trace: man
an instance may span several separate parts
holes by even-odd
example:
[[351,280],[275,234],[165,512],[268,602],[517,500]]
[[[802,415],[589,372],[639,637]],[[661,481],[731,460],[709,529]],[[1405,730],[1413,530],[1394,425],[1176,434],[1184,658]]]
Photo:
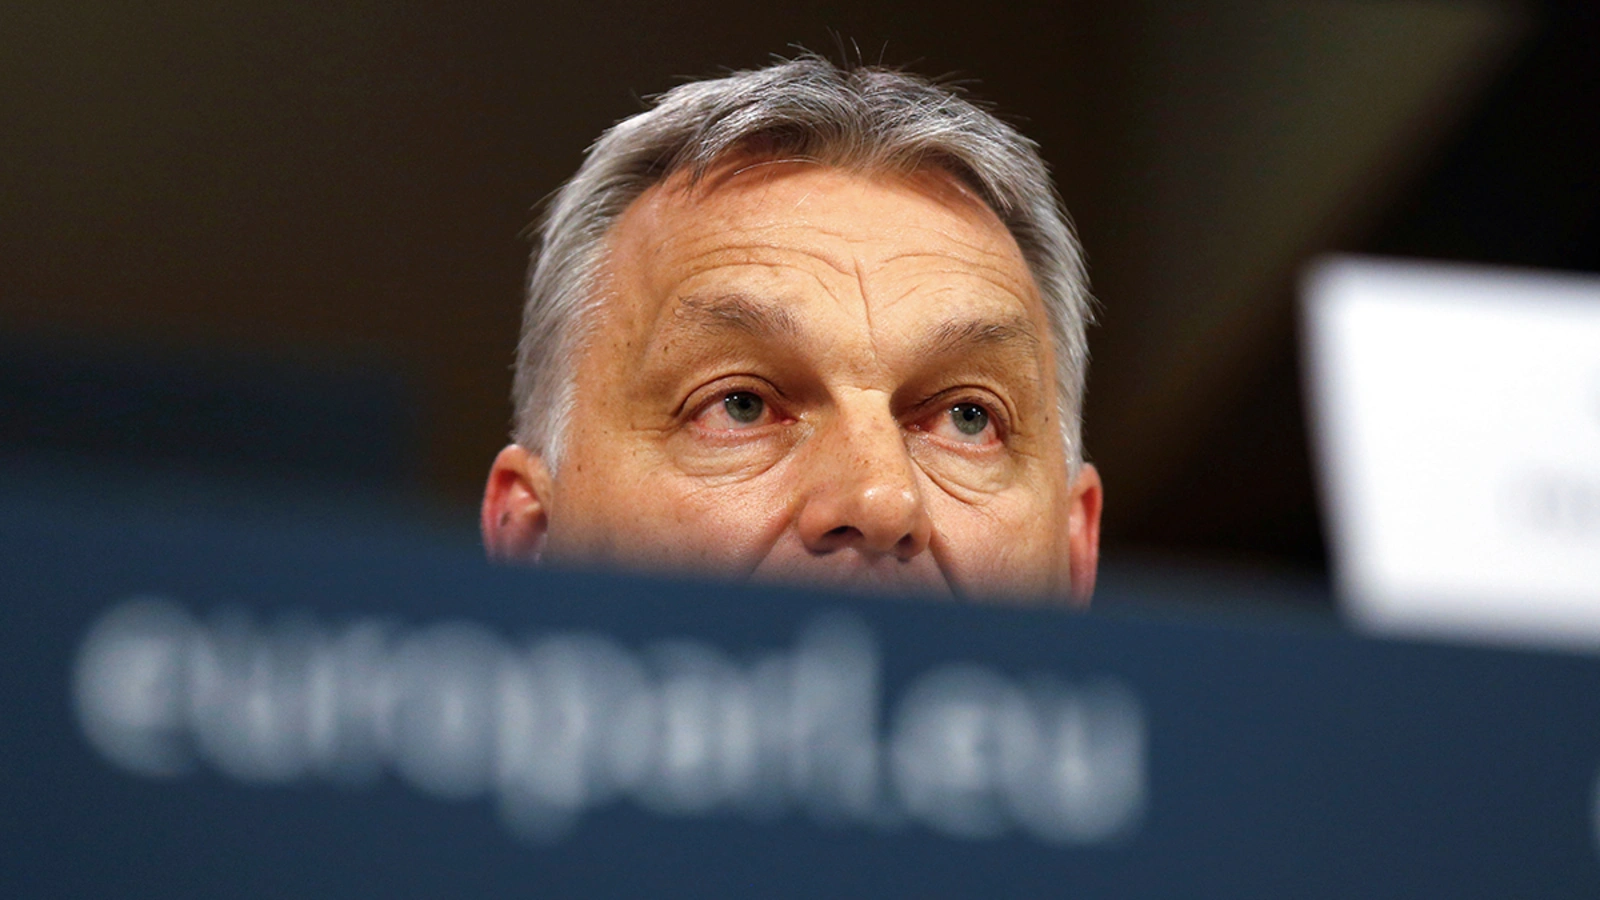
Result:
[[531,273],[515,380],[514,442],[493,463],[483,503],[482,530],[491,557],[840,584],[850,588],[935,591],[961,596],[1088,597],[1094,584],[1102,490],[1095,467],[1083,461],[1079,437],[1090,299],[1079,248],[1034,143],[957,94],[913,76],[877,68],[841,68],[817,56],[680,86],[606,133],[551,203]]

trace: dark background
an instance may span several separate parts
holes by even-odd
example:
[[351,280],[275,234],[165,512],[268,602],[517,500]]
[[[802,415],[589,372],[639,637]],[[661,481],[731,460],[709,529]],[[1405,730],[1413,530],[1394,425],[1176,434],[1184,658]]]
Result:
[[444,3],[191,0],[126,7],[84,0],[20,0],[0,16],[0,479],[27,478],[41,466],[90,483],[110,470],[251,486],[242,497],[284,493],[374,499],[460,534],[472,533],[483,475],[506,435],[511,364],[532,209],[571,172],[599,131],[685,77],[760,64],[794,44],[963,77],[1042,145],[1086,244],[1102,320],[1094,331],[1086,442],[1107,483],[1105,554],[1111,564],[1157,558],[1319,577],[1327,570],[1297,372],[1295,278],[1313,254],[1342,250],[1585,270],[1600,270],[1600,16],[1589,3],[1232,2],[918,3],[771,5],[726,2]]

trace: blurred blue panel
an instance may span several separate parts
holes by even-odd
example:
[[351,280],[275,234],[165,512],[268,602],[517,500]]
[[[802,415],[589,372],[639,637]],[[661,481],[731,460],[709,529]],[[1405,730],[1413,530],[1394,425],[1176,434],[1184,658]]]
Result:
[[14,456],[114,460],[119,466],[138,465],[271,477],[302,476],[369,486],[397,486],[414,475],[419,455],[414,400],[396,373],[351,366],[316,366],[267,357],[243,358],[209,355],[196,351],[140,351],[64,341],[28,341],[12,337],[0,343],[0,450]]
[[[1161,573],[1107,578],[1101,595],[1114,613],[1086,614],[486,567],[467,539],[363,516],[239,515],[69,501],[58,492],[0,490],[0,664],[3,668],[0,892],[8,896],[163,897],[715,896],[1590,897],[1600,892],[1593,793],[1600,766],[1600,659],[1361,640],[1316,617],[1183,614],[1189,595],[1267,597],[1316,589]],[[773,752],[756,780],[716,781],[739,769],[704,749],[741,732],[716,710],[764,684],[784,686],[773,705],[746,705]],[[373,684],[389,685],[390,712],[371,743],[333,745],[316,697],[356,697]],[[541,816],[560,794],[563,741],[588,734],[584,758],[617,781],[569,803],[564,821]],[[332,694],[294,688],[313,647],[344,647],[330,659],[358,660],[361,634],[385,634],[368,667],[348,666]],[[634,694],[570,694],[573,660],[606,657],[611,672],[634,672]],[[654,710],[645,727],[625,727],[632,708]],[[648,698],[648,706],[595,702],[597,696]],[[95,643],[90,634],[143,640]]]

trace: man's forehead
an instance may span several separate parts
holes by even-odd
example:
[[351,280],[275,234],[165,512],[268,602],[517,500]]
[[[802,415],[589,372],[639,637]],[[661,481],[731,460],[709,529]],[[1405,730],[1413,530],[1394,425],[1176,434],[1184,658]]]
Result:
[[1036,284],[1017,244],[996,214],[955,177],[933,167],[911,173],[847,171],[812,163],[778,160],[745,160],[726,163],[695,182],[682,172],[651,188],[625,212],[610,235],[608,267],[614,286],[648,291],[662,301],[686,279],[730,265],[781,266],[787,262],[810,265],[807,255],[848,279],[885,270],[925,276],[935,271],[952,284],[964,277],[988,280],[1027,305],[1040,309]]
[[962,232],[958,239],[981,251],[1021,258],[1014,240],[995,212],[960,179],[941,168],[928,165],[911,172],[845,169],[808,161],[734,157],[696,178],[683,170],[646,190],[625,212],[618,226],[636,232],[655,232],[655,238],[670,240],[673,232],[706,222],[735,220],[746,229],[802,227],[847,205],[863,233],[872,234],[893,219],[936,233]]

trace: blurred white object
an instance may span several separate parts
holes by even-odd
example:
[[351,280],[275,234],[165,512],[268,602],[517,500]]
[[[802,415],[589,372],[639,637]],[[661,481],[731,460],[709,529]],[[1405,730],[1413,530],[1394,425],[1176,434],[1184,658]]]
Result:
[[1315,264],[1304,281],[1306,372],[1335,576],[1347,614],[1361,627],[1385,633],[1574,648],[1600,648],[1600,278],[1339,256]]

